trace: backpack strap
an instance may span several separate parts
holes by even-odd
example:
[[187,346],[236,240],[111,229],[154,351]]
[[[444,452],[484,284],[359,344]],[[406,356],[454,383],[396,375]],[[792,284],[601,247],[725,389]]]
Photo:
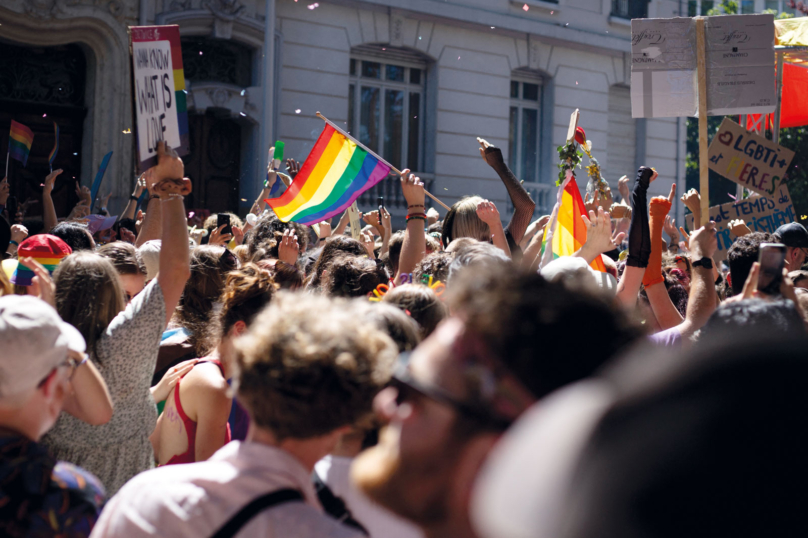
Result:
[[236,535],[241,529],[245,525],[253,518],[260,513],[265,510],[283,503],[293,501],[303,501],[304,498],[300,491],[292,489],[282,489],[264,495],[255,499],[245,506],[221,527],[211,538],[230,538]]

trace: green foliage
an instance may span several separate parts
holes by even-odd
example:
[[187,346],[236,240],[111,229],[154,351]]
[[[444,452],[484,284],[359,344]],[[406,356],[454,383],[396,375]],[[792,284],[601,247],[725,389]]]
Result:
[[727,14],[739,14],[739,6],[737,1],[733,0],[723,0],[719,6],[714,7],[707,12],[707,16],[713,16]]
[[563,182],[565,178],[567,169],[573,170],[581,167],[581,162],[583,155],[580,151],[577,150],[577,144],[573,141],[568,144],[557,147],[557,150],[559,154],[560,162],[558,165],[559,171],[558,179],[555,186],[560,186]]

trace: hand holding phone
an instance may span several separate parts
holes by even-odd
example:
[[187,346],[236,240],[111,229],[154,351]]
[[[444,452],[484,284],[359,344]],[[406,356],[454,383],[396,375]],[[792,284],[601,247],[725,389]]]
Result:
[[786,246],[778,243],[761,243],[759,253],[759,262],[760,266],[758,279],[757,290],[763,294],[775,296],[780,294],[780,288],[782,284],[786,253]]
[[222,229],[222,234],[228,234],[232,235],[232,228],[230,224],[230,215],[222,213],[217,214],[217,228],[225,224],[225,228]]

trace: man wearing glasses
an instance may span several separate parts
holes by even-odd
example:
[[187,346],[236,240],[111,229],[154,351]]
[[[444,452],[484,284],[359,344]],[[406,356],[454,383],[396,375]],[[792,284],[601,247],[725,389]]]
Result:
[[352,467],[352,478],[371,499],[420,526],[428,538],[474,537],[467,512],[471,489],[480,466],[507,427],[533,403],[558,388],[588,376],[635,339],[637,334],[607,301],[567,289],[561,283],[550,283],[537,274],[522,274],[511,266],[481,267],[459,274],[451,290],[450,307],[455,317],[448,319],[409,356],[401,356],[391,385],[376,397],[375,408],[389,423],[381,432],[378,445],[360,454]]
[[13,295],[0,298],[0,536],[88,536],[99,514],[104,497],[103,487],[93,475],[68,463],[55,461],[38,441],[53,425],[60,413],[70,389],[70,380],[76,369],[86,357],[84,339],[74,327],[62,321],[56,311],[46,303],[34,297]]

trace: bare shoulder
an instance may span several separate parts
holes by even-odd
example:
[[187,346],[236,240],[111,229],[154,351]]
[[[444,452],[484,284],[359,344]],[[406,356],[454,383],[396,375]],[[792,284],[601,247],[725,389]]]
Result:
[[182,385],[187,387],[190,392],[201,392],[208,393],[227,392],[228,384],[222,373],[221,369],[214,362],[200,362],[194,366],[182,380]]

